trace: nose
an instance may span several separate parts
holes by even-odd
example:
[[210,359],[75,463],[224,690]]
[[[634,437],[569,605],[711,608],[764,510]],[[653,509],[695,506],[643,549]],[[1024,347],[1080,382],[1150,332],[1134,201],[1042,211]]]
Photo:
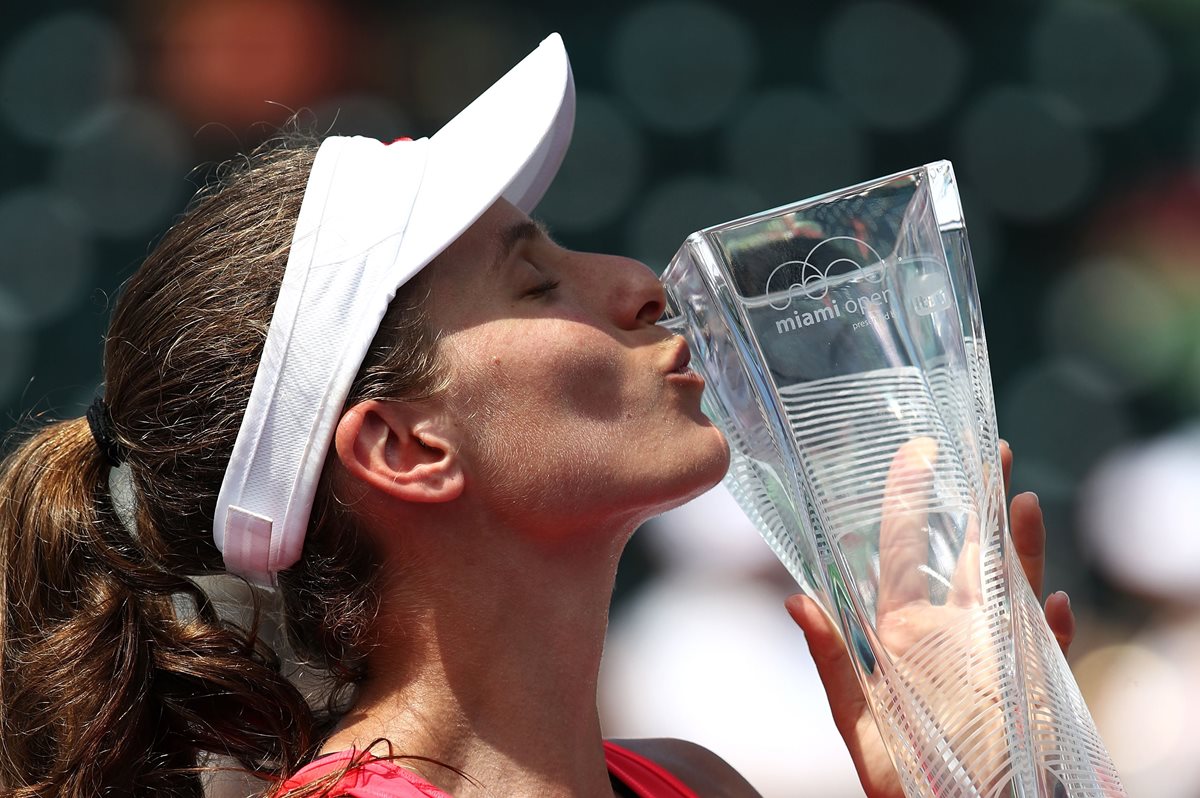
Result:
[[665,311],[666,301],[663,287],[656,274],[644,264],[634,259],[616,256],[608,256],[611,262],[602,267],[611,278],[611,287],[608,293],[609,309],[612,317],[622,329],[634,329],[638,327],[654,325]]

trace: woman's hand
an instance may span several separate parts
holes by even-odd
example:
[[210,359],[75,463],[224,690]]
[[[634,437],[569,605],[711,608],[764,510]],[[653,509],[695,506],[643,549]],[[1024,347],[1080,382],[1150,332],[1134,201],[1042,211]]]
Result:
[[[803,631],[830,703],[833,719],[849,750],[867,796],[871,798],[903,798],[903,792],[842,640],[831,621],[814,601],[798,593],[785,601],[788,611]],[[935,616],[955,611],[956,598],[965,608],[973,599],[972,573],[978,573],[978,544],[966,544],[948,601],[944,607],[935,607],[919,597],[904,595],[920,589],[906,576],[914,571],[896,560],[904,558],[904,549],[922,547],[905,545],[908,530],[904,512],[887,513],[881,529],[880,605],[877,609],[880,636],[885,638],[890,617],[893,629],[930,628],[928,623],[912,624],[915,618],[935,624],[941,621]],[[1025,573],[1035,594],[1041,596],[1044,569],[1045,527],[1036,495],[1027,492],[1012,499],[1010,514],[1011,535]],[[1047,621],[1065,655],[1074,634],[1074,618],[1065,592],[1052,594],[1044,605]],[[1001,453],[1006,493],[1012,468],[1012,451],[1002,442]],[[890,650],[905,650],[904,640],[884,641]],[[892,576],[887,573],[889,565],[896,570]],[[891,555],[883,549],[892,547]]]

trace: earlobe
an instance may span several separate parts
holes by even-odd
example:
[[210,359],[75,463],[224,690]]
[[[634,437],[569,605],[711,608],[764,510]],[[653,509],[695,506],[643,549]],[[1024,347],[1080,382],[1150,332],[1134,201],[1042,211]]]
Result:
[[375,490],[397,499],[413,502],[444,502],[453,500],[461,494],[464,486],[463,470],[452,438],[446,434],[438,417],[420,403],[390,402],[370,400],[353,406],[343,414],[335,434],[335,448],[340,462],[352,478]]

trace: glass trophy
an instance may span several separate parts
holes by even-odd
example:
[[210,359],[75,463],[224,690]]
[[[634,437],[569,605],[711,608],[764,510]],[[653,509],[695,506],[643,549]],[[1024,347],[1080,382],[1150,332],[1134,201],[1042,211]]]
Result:
[[694,366],[707,381],[704,409],[727,436],[733,455],[726,484],[801,587],[833,617],[852,655],[857,674],[908,797],[1070,798],[1124,796],[1123,787],[1011,545],[984,331],[964,221],[951,164],[944,161],[696,232],[688,238],[663,275],[671,317],[665,322],[690,339]]

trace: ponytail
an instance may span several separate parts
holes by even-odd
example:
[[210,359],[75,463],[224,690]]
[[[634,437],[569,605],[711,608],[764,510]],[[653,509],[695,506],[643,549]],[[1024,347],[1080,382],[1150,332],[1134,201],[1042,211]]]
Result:
[[278,662],[254,633],[223,626],[208,598],[189,580],[162,570],[119,521],[108,494],[108,467],[83,418],[46,426],[8,457],[0,468],[0,747],[0,796],[202,795],[198,754],[205,751],[227,755],[252,772],[273,775],[295,768],[312,751],[312,720],[305,700],[279,672]]
[[[108,409],[94,435],[85,418],[42,427],[0,465],[0,798],[44,796],[198,796],[211,753],[270,781],[268,793],[316,752],[364,674],[378,605],[377,559],[351,508],[336,498],[331,472],[325,474],[315,502],[303,559],[279,578],[290,645],[327,678],[325,707],[316,713],[288,680],[252,620],[246,630],[222,621],[208,596],[188,577],[219,573],[224,567],[211,535],[217,495],[255,377],[316,147],[301,140],[268,146],[222,171],[217,182],[202,191],[125,285],[105,340],[104,381]],[[430,396],[444,387],[445,372],[423,309],[425,284],[419,276],[398,292],[346,401]],[[134,501],[111,494],[109,462],[117,460]]]

